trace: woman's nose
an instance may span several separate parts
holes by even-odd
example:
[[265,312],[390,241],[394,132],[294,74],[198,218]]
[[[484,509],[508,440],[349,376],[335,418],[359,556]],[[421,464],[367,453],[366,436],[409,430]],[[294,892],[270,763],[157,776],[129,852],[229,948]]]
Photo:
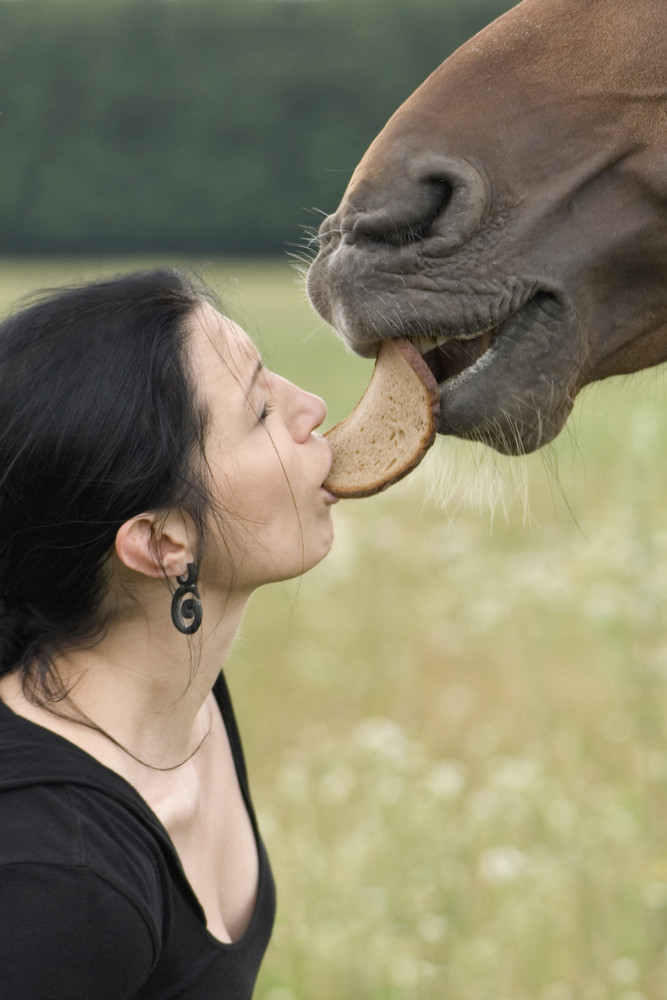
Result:
[[322,398],[314,394],[309,394],[313,408],[314,414],[313,412],[314,421],[313,430],[322,425],[326,419],[327,413],[327,408],[326,404]]
[[312,432],[325,421],[327,413],[327,406],[322,398],[288,382],[285,385],[285,403],[284,418],[295,441],[299,443],[306,441]]

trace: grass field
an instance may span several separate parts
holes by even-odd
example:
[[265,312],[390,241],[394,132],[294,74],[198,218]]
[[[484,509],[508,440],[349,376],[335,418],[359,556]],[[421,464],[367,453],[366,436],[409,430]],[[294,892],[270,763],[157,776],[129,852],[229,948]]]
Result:
[[[519,462],[443,439],[411,478],[375,499],[341,502],[334,511],[338,537],[329,559],[301,580],[258,592],[227,670],[243,728],[254,793],[279,888],[279,922],[257,987],[257,1000],[660,1000],[667,998],[667,467],[661,451],[667,436],[665,374],[654,372],[584,392],[567,431],[546,451]],[[257,339],[269,365],[327,398],[332,422],[350,409],[368,381],[370,365],[349,355],[313,316],[288,266],[278,262],[215,261],[202,269],[231,311]],[[5,303],[33,287],[146,262],[34,261],[0,265],[0,297]]]

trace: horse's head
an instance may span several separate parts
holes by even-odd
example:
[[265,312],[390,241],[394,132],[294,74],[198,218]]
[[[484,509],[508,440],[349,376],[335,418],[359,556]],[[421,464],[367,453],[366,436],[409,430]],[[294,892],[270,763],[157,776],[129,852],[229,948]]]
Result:
[[578,390],[591,381],[657,364],[667,359],[667,7],[664,0],[524,0],[447,59],[391,118],[356,169],[340,207],[320,228],[321,249],[309,272],[308,291],[315,307],[360,354],[373,355],[380,340],[404,335],[418,341],[441,386],[441,432],[481,440],[505,452],[531,451],[553,438],[564,425]]

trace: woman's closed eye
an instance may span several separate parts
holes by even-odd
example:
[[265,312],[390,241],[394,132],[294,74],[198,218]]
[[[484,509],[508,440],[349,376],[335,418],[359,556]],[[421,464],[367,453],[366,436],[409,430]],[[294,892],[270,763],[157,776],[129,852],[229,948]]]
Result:
[[267,399],[263,404],[260,411],[258,420],[261,422],[265,421],[268,416],[273,412],[275,408],[275,404]]

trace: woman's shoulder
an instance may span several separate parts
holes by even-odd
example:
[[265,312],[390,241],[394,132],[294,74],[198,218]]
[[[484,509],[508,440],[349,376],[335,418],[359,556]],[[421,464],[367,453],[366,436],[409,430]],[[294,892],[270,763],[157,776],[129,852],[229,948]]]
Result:
[[161,911],[165,847],[159,823],[138,794],[122,779],[65,739],[16,715],[0,702],[0,868],[52,865],[62,870],[88,871],[155,918]]
[[138,813],[100,787],[78,784],[76,780],[51,782],[47,779],[28,785],[5,788],[0,784],[0,868],[15,865],[52,865],[62,869],[86,870],[106,882],[142,908],[158,914],[162,909],[163,855],[155,836]]
[[164,902],[160,852],[139,813],[131,807],[131,795],[116,794],[90,765],[56,741],[42,740],[38,734],[29,734],[26,742],[14,741],[11,753],[0,753],[0,937],[6,945],[0,964],[3,987],[12,996],[54,996],[54,1000],[91,995],[112,998],[131,995],[147,979],[160,956],[164,922]]
[[33,861],[0,864],[0,939],[4,942],[0,958],[0,975],[3,997],[48,997],[54,1000],[69,1000],[73,997],[94,996],[100,1000],[115,1000],[132,995],[149,977],[159,958],[161,934],[149,909],[86,867]]
[[159,963],[172,904],[168,885],[177,868],[166,832],[131,784],[67,739],[15,713],[0,701],[0,899],[0,938],[4,943],[0,963],[3,996],[46,996],[59,1000],[93,995],[102,1000],[134,995]]

